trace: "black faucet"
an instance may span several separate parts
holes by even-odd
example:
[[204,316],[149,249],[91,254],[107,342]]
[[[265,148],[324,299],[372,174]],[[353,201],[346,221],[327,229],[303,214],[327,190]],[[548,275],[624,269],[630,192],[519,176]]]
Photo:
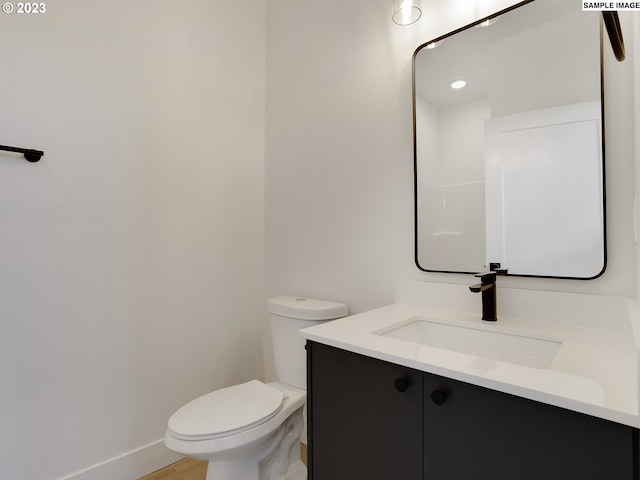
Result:
[[481,273],[474,275],[481,278],[481,283],[469,287],[470,291],[475,293],[482,292],[482,320],[487,321],[497,321],[496,289],[496,272],[489,272],[487,273]]

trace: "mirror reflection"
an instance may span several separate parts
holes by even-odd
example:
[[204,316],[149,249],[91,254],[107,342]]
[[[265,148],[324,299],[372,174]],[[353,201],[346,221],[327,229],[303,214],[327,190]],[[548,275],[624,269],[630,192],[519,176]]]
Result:
[[534,0],[502,12],[491,18],[420,46],[414,56],[414,108],[416,219],[416,263],[422,270],[472,273],[490,270],[512,275],[581,278],[596,278],[605,268],[605,243],[601,73],[601,39],[600,16],[594,12],[582,12],[580,3],[573,0]]

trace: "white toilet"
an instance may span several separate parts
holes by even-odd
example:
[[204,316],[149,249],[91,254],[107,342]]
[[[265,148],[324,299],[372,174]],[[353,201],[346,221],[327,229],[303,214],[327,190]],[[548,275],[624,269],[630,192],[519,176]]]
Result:
[[304,427],[303,410],[306,398],[306,359],[303,338],[298,335],[299,330],[322,322],[346,316],[348,308],[343,304],[297,297],[276,297],[268,301],[274,352],[275,367],[278,381],[267,384],[255,380],[215,391],[198,398],[182,407],[170,417],[164,441],[168,448],[185,456],[208,461],[206,480],[305,480],[307,476],[306,468],[300,459],[299,440]]

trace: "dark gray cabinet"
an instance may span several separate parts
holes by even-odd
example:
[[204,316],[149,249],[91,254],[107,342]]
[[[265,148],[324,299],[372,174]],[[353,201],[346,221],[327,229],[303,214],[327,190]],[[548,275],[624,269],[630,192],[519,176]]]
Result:
[[488,479],[495,480],[639,480],[638,463],[638,431],[633,428],[560,408],[396,365],[313,342],[308,342],[308,359],[309,480],[381,479],[436,480]]
[[[500,480],[578,480],[637,479],[634,469],[634,455],[636,431],[632,428],[564,409],[457,381],[425,373],[424,448],[425,479],[454,480],[469,478]],[[442,392],[445,402],[437,405],[431,398],[432,392]]]
[[395,480],[422,480],[422,427],[423,389],[421,372],[344,351],[316,343],[307,343],[308,365],[308,403],[307,407],[309,448],[308,452],[309,480],[372,480],[376,479]]

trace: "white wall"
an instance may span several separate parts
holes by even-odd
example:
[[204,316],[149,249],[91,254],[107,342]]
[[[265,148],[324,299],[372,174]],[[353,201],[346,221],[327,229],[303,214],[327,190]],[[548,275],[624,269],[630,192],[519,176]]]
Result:
[[[418,206],[417,213],[419,229],[417,242],[421,245],[418,262],[422,269],[449,271],[482,271],[485,264],[485,226],[483,213],[485,209],[484,160],[482,153],[484,138],[483,121],[491,116],[489,99],[482,99],[437,110],[419,96],[416,101],[416,143],[419,147],[417,154],[420,169],[417,173]],[[460,132],[465,132],[465,142],[460,141]]]
[[[446,0],[424,2],[424,18],[412,26],[399,28],[390,21],[390,0],[295,2],[291,0],[270,0],[267,15],[267,146],[266,150],[267,240],[267,294],[291,293],[346,302],[354,313],[393,302],[393,280],[403,278],[469,283],[476,280],[466,275],[420,273],[414,265],[413,208],[411,58],[416,46],[514,3],[507,0],[490,1]],[[607,67],[607,200],[609,263],[605,275],[592,281],[509,278],[499,279],[504,286],[623,295],[635,295],[635,254],[631,217],[634,190],[632,124],[633,108],[628,102],[633,90],[628,64],[617,64],[608,47],[605,56]]]
[[47,12],[40,15],[2,15],[0,33],[0,144],[43,149],[46,155],[39,163],[29,164],[16,154],[0,153],[0,382],[0,461],[3,479],[134,479],[171,459],[160,443],[169,414],[187,401],[214,388],[262,376],[262,333],[264,326],[264,173],[265,1],[229,2],[218,0],[152,0],[95,2],[60,0],[47,3]]
[[[600,98],[600,85],[591,73],[599,69],[599,56],[596,54],[599,42],[597,33],[600,20],[599,14],[594,12],[582,12],[576,4],[570,13],[557,13],[557,18],[520,32],[516,32],[506,38],[493,42],[488,48],[488,60],[491,65],[492,78],[491,87],[491,112],[494,117],[592,101]],[[549,74],[557,70],[566,71],[566,63],[569,58],[572,62],[571,75]],[[522,85],[528,85],[527,95],[522,95]],[[579,78],[592,79],[591,81],[575,82]],[[521,53],[527,52],[525,59]]]
[[347,303],[353,312],[393,302],[393,279],[400,274],[413,272],[412,220],[413,216],[410,60],[413,48],[400,38],[392,39],[391,2],[375,0],[297,2],[293,0],[269,0],[267,15],[267,141],[266,145],[267,289],[269,295],[281,294],[308,295]]
[[[470,276],[420,273],[413,264],[413,190],[411,115],[411,56],[417,45],[510,4],[513,0],[425,2],[424,18],[412,27],[396,27],[390,20],[391,0],[315,1],[257,0],[246,2],[149,0],[98,2],[58,0],[41,16],[1,15],[0,143],[45,149],[43,161],[32,165],[11,154],[0,154],[0,374],[2,385],[0,400],[0,463],[5,477],[25,480],[134,478],[169,459],[159,443],[167,417],[181,404],[208,390],[262,375],[261,339],[266,295],[301,294],[347,302],[354,313],[392,302],[396,277],[471,283]],[[631,63],[617,64],[607,51],[607,93],[610,136],[608,161],[609,269],[603,277],[590,283],[537,279],[500,279],[510,286],[631,295],[636,291],[631,213],[634,185]],[[266,186],[267,292],[264,288],[264,187]],[[267,21],[266,82],[265,77],[265,8]],[[267,91],[265,168],[265,84]]]
[[[640,16],[626,14],[625,18],[628,31],[632,29],[633,37],[630,42],[626,40],[627,49],[631,44],[633,60],[631,76],[633,85],[637,85],[640,80],[640,53],[635,53],[640,51]],[[640,95],[634,95],[633,100],[634,115],[633,128],[634,156],[636,169],[635,170],[635,180],[636,192],[640,192]],[[637,274],[636,285],[636,298],[640,298],[640,281],[637,279],[640,274],[640,243],[636,240],[636,270]],[[634,224],[637,232],[639,218],[638,213],[637,193],[634,202],[636,208],[634,220]],[[628,20],[629,16],[633,17]]]
[[[640,80],[640,16],[631,14],[627,12],[623,14],[623,24],[625,28],[625,38],[628,32],[632,32],[632,37],[624,39],[626,48],[630,54],[632,62],[630,76],[633,85],[637,85]],[[640,192],[640,95],[635,94],[631,100],[633,103],[633,131],[632,135],[634,147],[635,181],[635,191]],[[637,275],[636,280],[636,298],[640,298],[640,254],[640,245],[636,237],[636,254],[635,258]],[[634,224],[635,236],[639,235],[638,228],[639,219],[637,192],[634,201],[635,209]]]

